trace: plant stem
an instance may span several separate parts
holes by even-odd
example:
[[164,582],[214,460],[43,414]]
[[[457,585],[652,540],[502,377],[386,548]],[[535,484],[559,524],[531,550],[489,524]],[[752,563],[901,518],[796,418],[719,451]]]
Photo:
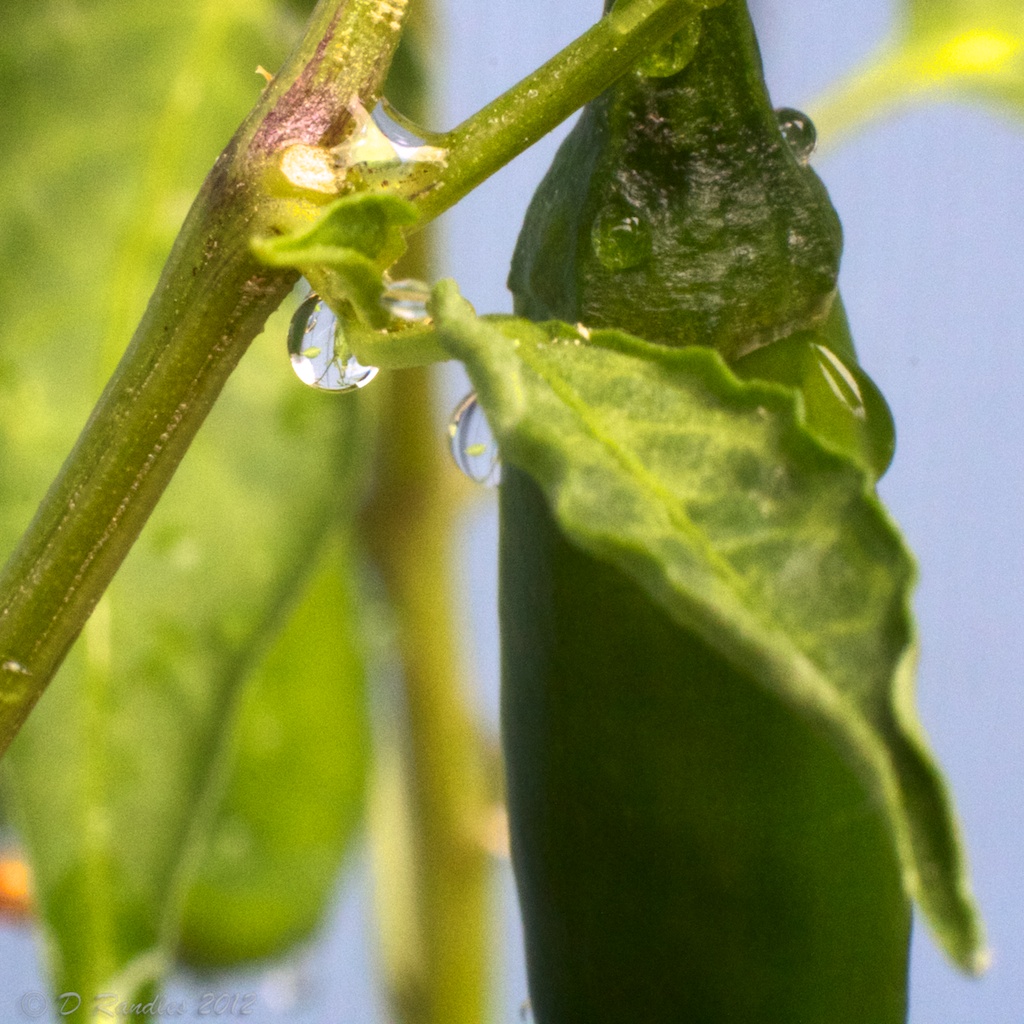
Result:
[[[488,809],[482,738],[471,714],[449,587],[457,514],[468,492],[448,462],[434,411],[436,375],[428,368],[388,374],[388,387],[382,388],[376,485],[363,517],[363,533],[393,605],[402,665],[405,755],[397,760],[406,768],[410,841],[401,874],[415,880],[408,888],[386,874],[378,879],[382,899],[397,903],[401,932],[416,935],[416,956],[395,957],[385,968],[391,1005],[400,1024],[478,1024],[488,1016],[488,862],[477,835]],[[412,117],[422,118],[429,106],[425,76],[417,75],[412,55],[432,51],[431,5],[420,1],[411,15],[404,65],[398,58],[388,92]],[[429,277],[434,231],[414,236],[398,276]],[[434,331],[411,328],[376,344],[387,353],[392,343],[419,334],[411,347],[430,346]],[[386,947],[396,948],[402,934],[384,935]],[[366,330],[371,346],[380,337]],[[385,914],[379,922],[382,929],[390,925]],[[384,872],[389,864],[383,859],[377,870]]]
[[248,246],[264,199],[255,185],[281,139],[332,143],[346,132],[353,95],[372,103],[378,95],[402,26],[397,18],[380,19],[381,0],[321,0],[302,41],[213,168],[191,210],[136,334],[62,469],[0,577],[0,751],[1,755],[51,678],[143,526],[235,365],[294,283],[294,272],[269,269],[257,263]]
[[378,463],[378,487],[365,516],[365,533],[395,609],[402,662],[410,744],[412,812],[424,959],[422,977],[413,981],[416,991],[401,993],[408,1024],[477,1024],[486,1017],[486,918],[487,856],[478,838],[488,807],[482,745],[463,690],[458,638],[444,581],[450,578],[454,514],[459,504],[433,414],[430,367],[397,371],[381,417],[388,433]]
[[437,216],[595,97],[609,87],[645,53],[699,15],[705,4],[697,0],[621,0],[611,12],[541,67],[451,131],[431,142],[448,150],[447,166],[438,170],[432,178],[417,178],[415,198],[423,221]]
[[384,369],[407,369],[445,361],[451,358],[447,351],[442,347],[432,326],[420,326],[384,332],[370,330],[359,324],[352,324],[349,329],[349,342],[353,352],[361,363]]

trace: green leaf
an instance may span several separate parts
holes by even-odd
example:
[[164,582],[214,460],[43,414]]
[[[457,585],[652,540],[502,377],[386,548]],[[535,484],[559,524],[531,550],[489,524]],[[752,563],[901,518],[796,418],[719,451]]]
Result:
[[[341,495],[356,486],[361,404],[328,401],[297,384],[287,363],[284,317],[278,317],[239,367],[140,540],[3,764],[5,792],[32,864],[52,985],[59,991],[134,993],[152,984],[172,958],[186,874],[211,806],[211,787],[238,693],[258,652],[280,624],[280,610],[311,570],[309,555],[343,509]],[[294,26],[267,3],[190,1],[172,8],[102,0],[76,11],[28,5],[6,11],[0,82],[6,101],[0,115],[6,145],[0,157],[0,238],[7,270],[0,281],[0,440],[5,469],[0,481],[0,536],[9,549],[43,496],[142,309],[192,194],[262,87],[252,68],[281,59]]]
[[738,382],[715,353],[698,347],[671,350],[613,331],[587,332],[556,323],[543,326],[512,318],[478,319],[450,282],[437,287],[431,308],[444,346],[465,363],[506,462],[527,471],[542,486],[561,529],[572,542],[623,571],[675,620],[829,736],[859,772],[871,796],[883,805],[908,892],[918,900],[944,949],[964,968],[978,971],[986,960],[950,802],[911,708],[915,650],[909,600],[913,563],[859,467],[826,449],[802,426],[793,393],[773,385]]
[[351,543],[331,543],[318,570],[276,641],[246,684],[232,747],[230,774],[201,865],[186,900],[181,939],[181,954],[190,964],[217,967],[278,954],[319,926],[361,815],[369,747],[364,665],[357,596],[352,592]]
[[1024,112],[1024,6],[1013,0],[906,0],[894,35],[856,71],[829,91],[811,110],[821,135],[827,143],[896,107],[913,102],[947,99],[978,99],[1021,117]]
[[382,272],[402,255],[406,248],[404,230],[418,219],[415,206],[407,200],[385,193],[364,192],[342,197],[330,205],[312,227],[292,234],[254,239],[253,249],[261,259],[272,266],[293,267],[301,270],[315,290],[333,307],[349,301],[361,319],[371,327],[384,327],[391,319],[379,302],[384,290]]

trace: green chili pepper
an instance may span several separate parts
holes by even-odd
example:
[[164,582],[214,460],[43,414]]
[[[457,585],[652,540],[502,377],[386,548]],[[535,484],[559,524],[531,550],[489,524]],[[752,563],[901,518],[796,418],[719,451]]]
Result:
[[502,715],[513,859],[523,917],[533,1014],[538,1024],[736,1024],[896,1024],[905,1018],[904,986],[910,914],[886,825],[853,773],[829,743],[695,635],[679,628],[620,572],[575,548],[560,534],[533,479],[506,466],[501,486]]
[[[728,663],[706,639],[679,627],[621,572],[570,545],[559,531],[535,482],[513,465],[506,465],[501,485],[502,710],[513,858],[524,921],[532,1008],[538,1024],[894,1024],[903,1021],[910,909],[881,812],[837,751],[754,680]],[[699,40],[687,65],[689,35],[678,37],[584,112],[533,200],[509,278],[520,314],[622,328],[663,345],[714,345],[744,376],[762,376],[803,388],[806,421],[824,440],[879,471],[888,459],[884,428],[860,429],[860,420],[888,420],[884,402],[856,364],[834,296],[841,243],[839,224],[819,180],[787,147],[765,91],[752,29],[744,0],[730,0],[702,16]],[[829,401],[828,366],[861,398]]]

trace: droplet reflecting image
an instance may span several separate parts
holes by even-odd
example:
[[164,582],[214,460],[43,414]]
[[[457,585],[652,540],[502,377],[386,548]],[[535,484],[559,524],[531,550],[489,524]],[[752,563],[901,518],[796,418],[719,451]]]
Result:
[[330,308],[315,294],[311,293],[298,308],[292,319],[288,334],[288,351],[293,369],[302,382],[317,389],[341,393],[364,387],[377,375],[379,368],[360,364],[351,352],[345,339],[344,328]]
[[799,163],[806,165],[815,148],[817,139],[815,126],[809,117],[802,112],[793,108],[783,107],[776,110],[776,116],[782,135]]
[[448,427],[452,457],[460,471],[473,482],[487,486],[495,486],[500,482],[501,474],[500,454],[489,425],[474,392],[468,395],[455,410]]

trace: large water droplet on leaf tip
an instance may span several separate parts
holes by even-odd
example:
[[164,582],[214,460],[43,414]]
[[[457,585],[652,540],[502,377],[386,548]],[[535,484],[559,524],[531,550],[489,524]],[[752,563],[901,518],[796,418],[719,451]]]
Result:
[[377,375],[379,368],[360,364],[351,352],[346,341],[343,326],[329,307],[316,294],[310,294],[297,309],[292,319],[288,334],[288,351],[293,369],[302,382],[317,389],[339,393],[355,390],[364,387]]
[[614,199],[600,210],[592,225],[591,240],[594,253],[601,264],[608,270],[619,271],[641,266],[649,260],[652,250],[651,228],[638,212],[622,199]]
[[797,161],[802,164],[807,164],[815,148],[817,139],[816,129],[810,118],[804,113],[793,108],[783,107],[776,110],[776,117],[782,134]]
[[500,454],[489,425],[474,392],[468,395],[455,410],[448,427],[452,457],[460,471],[473,482],[488,486],[495,486],[500,482],[501,474]]

